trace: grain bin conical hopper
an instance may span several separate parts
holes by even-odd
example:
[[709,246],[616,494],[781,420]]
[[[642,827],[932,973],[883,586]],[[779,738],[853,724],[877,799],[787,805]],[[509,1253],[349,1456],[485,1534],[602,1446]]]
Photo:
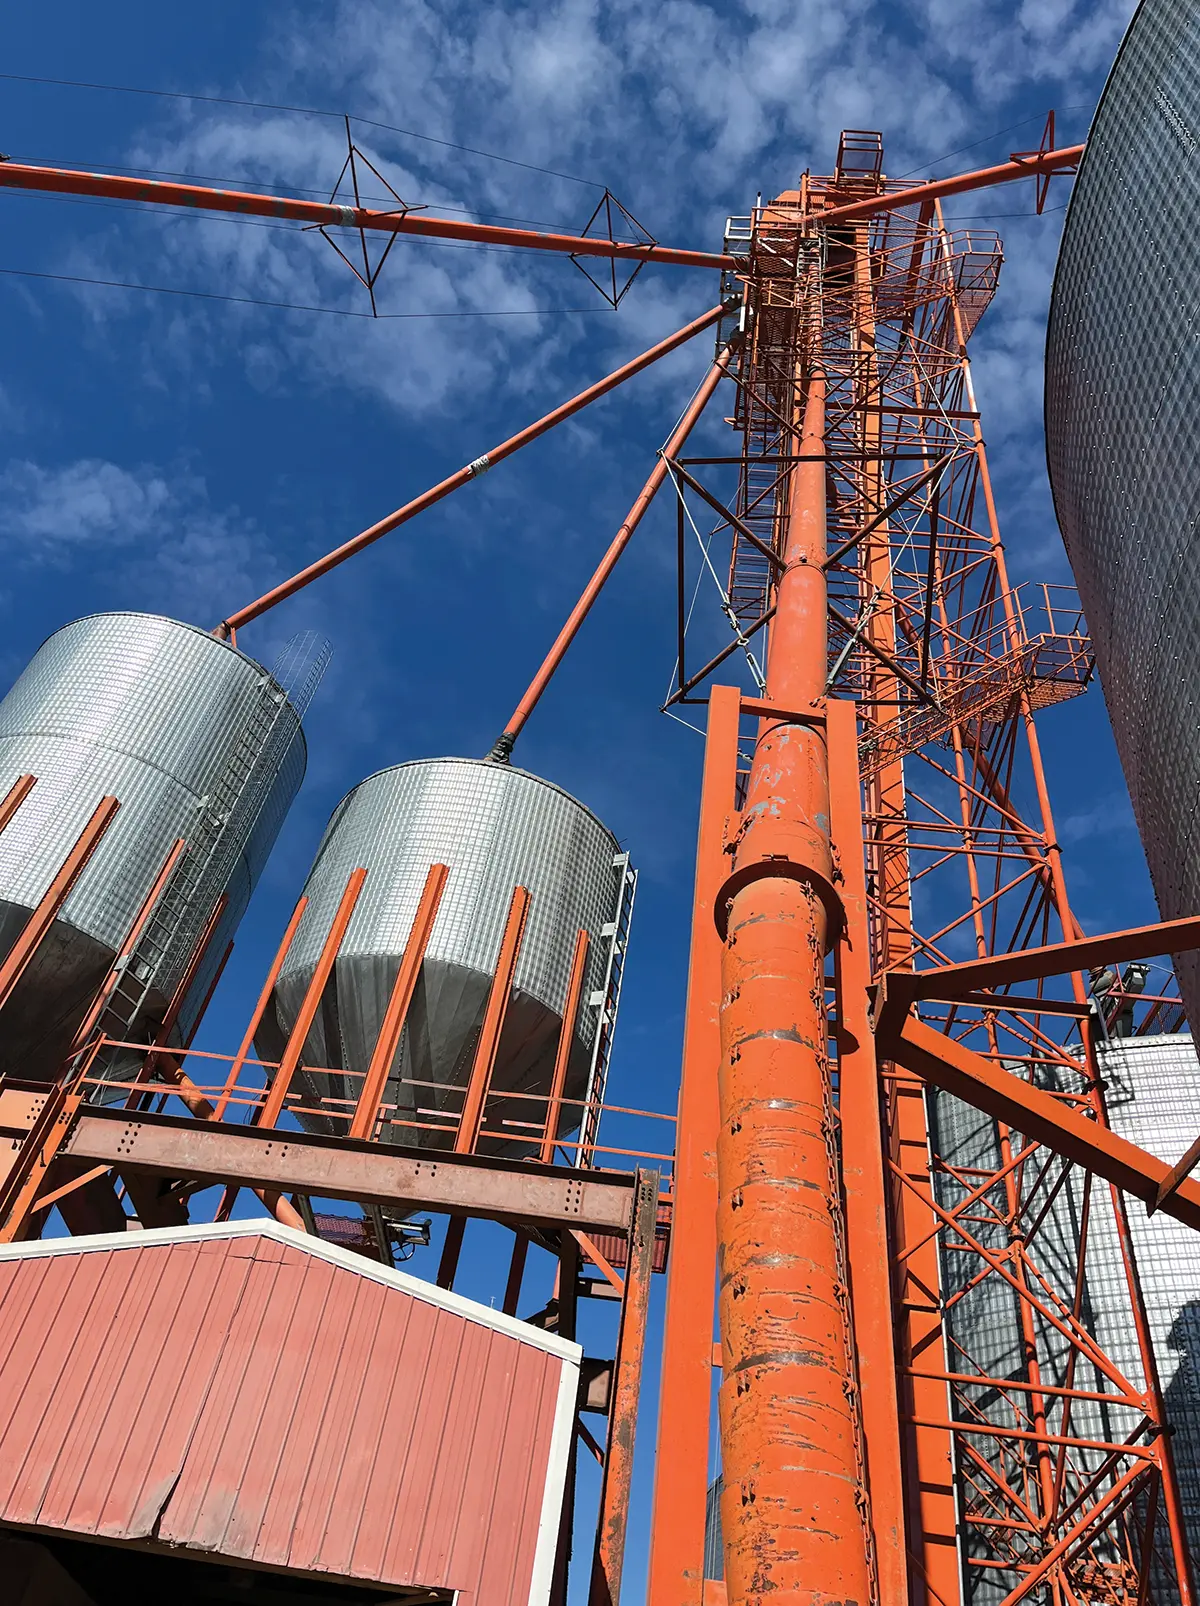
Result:
[[0,1033],[0,1072],[39,1079],[54,1074],[85,1011],[176,839],[197,845],[190,899],[179,907],[148,976],[147,1012],[163,1011],[222,892],[228,900],[180,1018],[186,1031],[236,927],[305,771],[305,744],[296,710],[275,678],[235,648],[194,627],[154,615],[110,612],[74,621],[49,637],[0,703],[0,796],[24,772],[38,780],[0,838],[0,955],[6,955],[102,796],[117,796],[120,811],[5,1008]]
[[569,1061],[561,1134],[580,1126],[580,1102],[596,1094],[603,1068],[635,878],[616,840],[590,811],[559,788],[529,773],[487,761],[449,758],[404,763],[367,777],[336,808],[303,891],[309,901],[257,1040],[261,1058],[276,1063],[295,1022],[350,875],[359,866],[368,872],[322,1003],[307,1037],[296,1087],[302,1092],[304,1126],[342,1134],[361,1078],[369,1064],[430,865],[446,864],[450,872],[383,1099],[397,1117],[381,1129],[384,1141],[410,1146],[448,1147],[472,1065],[514,887],[529,889],[529,911],[492,1083],[493,1092],[542,1095],[531,1099],[493,1099],[485,1127],[512,1133],[511,1142],[487,1138],[480,1147],[491,1152],[528,1152],[531,1132],[544,1120],[578,932],[589,933],[588,957]]

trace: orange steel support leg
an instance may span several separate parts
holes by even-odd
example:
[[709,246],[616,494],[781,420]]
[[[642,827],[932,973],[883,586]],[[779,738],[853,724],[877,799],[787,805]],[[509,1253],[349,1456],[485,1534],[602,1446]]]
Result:
[[259,1125],[272,1128],[279,1119],[291,1081],[299,1064],[307,1034],[314,1020],[367,874],[366,868],[358,867],[350,876],[306,993],[260,1114]]
[[517,1316],[529,1244],[529,1238],[519,1230],[515,1235],[509,1271],[502,1307],[503,1313],[510,1316]]
[[512,894],[495,974],[489,994],[479,1041],[466,1093],[454,1149],[458,1153],[473,1153],[478,1138],[507,1009],[529,909],[530,895],[526,888],[517,885]]
[[556,1144],[563,1096],[573,1043],[575,1038],[575,1029],[590,943],[589,933],[582,928],[577,934],[559,1038],[543,1137],[539,1157],[542,1163],[552,1163]]
[[[725,1488],[722,1510],[728,1594],[732,1604],[788,1601],[867,1603],[872,1599],[870,1551],[826,1033],[823,974],[833,893],[826,743],[815,726],[766,720],[759,735],[732,873],[722,889],[717,916],[727,922],[722,971],[719,1174],[720,1299],[723,1369],[720,1397]],[[808,375],[803,431],[787,509],[784,556],[768,658],[767,692],[784,709],[818,711],[827,671],[824,375]]]
[[830,777],[830,813],[833,843],[841,870],[845,921],[836,952],[837,974],[839,1109],[846,1220],[847,1255],[855,1319],[863,1424],[880,1601],[902,1603],[906,1597],[905,1521],[887,1220],[887,1193],[879,1081],[870,1016],[871,965],[855,707],[852,701],[829,701],[826,714]]
[[0,832],[5,829],[24,800],[36,783],[36,777],[31,774],[24,774],[15,781],[0,803]]
[[110,825],[119,807],[116,797],[106,796],[99,803],[0,968],[0,1009],[7,1002]]
[[735,687],[711,687],[700,816],[676,1146],[671,1249],[668,1264],[647,1606],[703,1606],[706,1495],[711,1409],[714,1305],[716,1290],[717,1135],[718,1127],[717,1075],[720,1059],[721,946],[714,923],[715,900],[726,872],[723,831],[734,804],[740,696]]
[[716,359],[662,451],[654,468],[530,685],[494,746],[492,757],[506,759],[520,733],[582,625],[657,492],[667,478],[669,462],[680,452],[727,370],[733,354],[733,348],[729,345]]
[[309,900],[304,896],[298,901],[261,991],[254,1011],[213,1112],[213,1120],[222,1120],[236,1087],[243,1068],[253,1048],[254,1038],[269,1005],[274,988]]
[[165,887],[186,847],[186,839],[178,838],[173,845],[127,933],[105,979],[75,1035],[68,1056],[68,1063],[82,1050],[97,1027],[124,973],[125,966],[150,918]]
[[449,873],[447,865],[433,864],[429,869],[410,933],[350,1127],[349,1137],[361,1139],[373,1136],[381,1102]]
[[[162,1074],[176,1084],[191,1114],[202,1120],[213,1116],[213,1107],[175,1063],[180,1051],[158,1054],[155,1050],[166,1049],[190,991],[228,904],[228,895],[223,893],[218,899],[190,955],[136,1080],[147,1083],[161,1065]],[[136,1088],[129,1093],[125,1102],[125,1108],[137,1108],[144,1094]]]

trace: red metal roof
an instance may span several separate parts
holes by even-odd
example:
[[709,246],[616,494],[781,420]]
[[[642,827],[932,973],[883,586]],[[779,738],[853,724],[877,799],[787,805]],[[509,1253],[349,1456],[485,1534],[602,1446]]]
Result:
[[577,1389],[579,1348],[463,1299],[276,1224],[255,1222],[5,1246],[0,1252],[0,1397],[14,1404],[0,1427],[0,1522],[61,1533],[153,1542],[287,1570],[459,1591],[463,1602],[524,1606],[547,1601]]

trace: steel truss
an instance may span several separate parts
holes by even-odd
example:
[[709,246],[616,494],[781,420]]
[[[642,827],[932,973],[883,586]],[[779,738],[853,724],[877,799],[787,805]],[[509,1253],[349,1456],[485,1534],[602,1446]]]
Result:
[[[897,991],[896,979],[948,975],[965,952],[983,958],[1076,937],[1033,716],[1087,687],[1093,661],[1077,599],[1065,588],[1014,591],[1008,576],[966,346],[998,282],[1000,240],[949,228],[935,196],[904,201],[883,178],[879,135],[844,134],[837,169],[730,223],[725,251],[738,256],[747,331],[734,416],[742,444],[738,489],[724,520],[730,539],[729,599],[744,639],[778,612],[799,480],[814,451],[795,423],[823,381],[828,649],[825,685],[832,835],[844,918],[830,990],[831,1088],[841,1132],[845,1248],[855,1327],[859,1500],[872,1505],[871,1587],[881,1600],[1111,1602],[1190,1597],[1187,1550],[1163,1410],[1121,1195],[1055,1123],[992,1091],[996,1072],[1105,1134],[1103,1092],[1092,1047],[1092,1014],[1078,969],[1064,988],[1047,979],[1067,961],[1043,956],[1032,997],[1007,997],[1008,987]],[[1136,1330],[1141,1372],[1130,1378],[1106,1354],[1091,1287],[1096,1263],[1108,1282],[1119,1265],[1119,1295],[1108,1287],[1105,1321]],[[765,1546],[786,1543],[783,1521],[763,1539],[744,1527],[759,1572],[737,1579],[738,1600],[787,1577]],[[672,1587],[684,1549],[668,1545],[651,1600],[699,1599]],[[747,800],[725,775],[728,852],[745,832]],[[710,701],[710,748],[737,744],[737,719]],[[725,1498],[726,1543],[748,1497],[745,1474]],[[944,1067],[953,1045],[976,1056],[974,1081]],[[870,983],[886,1010],[874,1021],[850,988]],[[1157,1183],[1143,1175],[1132,1190],[1151,1200],[1169,1184],[1164,1164]],[[882,1214],[892,1276],[879,1283]],[[905,1027],[898,995],[921,1010]],[[671,1510],[660,1471],[660,1513]],[[861,1133],[878,1111],[878,1138]],[[768,1466],[761,1443],[748,1464]]]

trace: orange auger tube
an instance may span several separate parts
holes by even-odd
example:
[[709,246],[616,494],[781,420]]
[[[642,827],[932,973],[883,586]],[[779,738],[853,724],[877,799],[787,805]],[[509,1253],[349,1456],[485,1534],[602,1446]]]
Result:
[[767,696],[790,715],[811,714],[812,723],[762,721],[731,873],[716,906],[724,937],[718,1161],[719,1302],[723,1363],[720,1403],[724,1490],[722,1516],[730,1606],[801,1601],[817,1606],[868,1606],[871,1595],[868,1529],[826,1039],[823,964],[839,905],[833,885],[826,740],[820,713],[826,668],[824,377],[814,372],[808,379],[801,446],[788,504],[784,571],[779,582],[767,673]]

